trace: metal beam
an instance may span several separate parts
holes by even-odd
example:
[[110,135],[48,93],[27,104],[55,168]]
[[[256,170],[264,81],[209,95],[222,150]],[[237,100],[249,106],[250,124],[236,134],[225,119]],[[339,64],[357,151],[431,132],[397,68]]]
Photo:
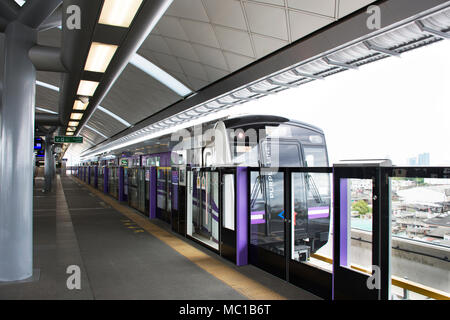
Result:
[[18,20],[24,24],[34,29],[38,29],[41,24],[48,18],[52,15],[52,14],[61,4],[63,0],[34,0],[32,1],[27,1],[23,6],[19,12],[18,16]]
[[61,72],[67,72],[67,70],[63,64],[61,60],[61,49],[59,48],[47,46],[36,45],[31,48],[29,52],[29,56],[35,67],[38,71]]
[[416,20],[416,24],[422,32],[430,34],[444,39],[450,39],[450,34],[442,31],[440,30],[436,30],[425,26],[422,21],[418,20],[417,22]]
[[372,43],[368,41],[364,41],[363,44],[370,50],[386,54],[390,56],[401,57],[401,54],[393,50],[387,49],[388,48],[383,48]]
[[16,19],[21,8],[15,1],[11,0],[4,0],[0,1],[0,15],[6,20],[10,22],[16,20]]
[[35,115],[35,121],[36,125],[44,125],[59,126],[63,125],[61,123],[60,115],[56,114],[43,114],[39,113]]

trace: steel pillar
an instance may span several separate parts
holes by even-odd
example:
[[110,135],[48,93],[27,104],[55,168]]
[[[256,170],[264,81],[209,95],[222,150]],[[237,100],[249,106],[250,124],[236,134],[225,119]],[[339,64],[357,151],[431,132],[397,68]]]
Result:
[[17,21],[9,22],[5,32],[5,58],[1,61],[4,65],[2,101],[0,121],[1,131],[0,148],[1,152],[0,163],[0,281],[14,281],[27,279],[32,276],[33,268],[33,226],[32,222],[33,202],[33,164],[35,88],[36,71],[28,56],[28,50],[36,44],[37,32]]
[[51,192],[52,188],[52,184],[54,177],[54,157],[52,147],[52,136],[48,135],[45,140],[45,152],[44,173],[45,181],[44,192],[47,193]]

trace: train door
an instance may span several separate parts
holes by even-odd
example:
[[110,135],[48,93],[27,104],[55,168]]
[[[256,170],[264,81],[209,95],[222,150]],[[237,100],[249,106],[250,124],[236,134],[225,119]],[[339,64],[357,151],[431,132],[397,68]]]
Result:
[[[290,177],[287,177],[284,167],[303,167],[301,144],[294,140],[267,139],[261,142],[260,157],[261,168],[257,170],[250,170],[250,232],[249,259],[251,263],[281,278],[289,280],[289,262],[291,255],[291,239],[290,235],[291,213],[287,208],[289,205]],[[282,156],[280,150],[283,150]]]
[[219,251],[219,217],[220,213],[219,206],[219,172],[201,170],[197,170],[188,175],[189,180],[188,197],[187,228],[187,235],[201,242],[218,251]]
[[170,194],[170,187],[169,182],[170,184],[169,174],[170,170],[169,168],[157,167],[157,204],[156,217],[170,224],[171,222],[170,212],[171,208],[170,199],[171,199]]
[[139,209],[138,198],[138,177],[137,170],[139,169],[133,168],[127,170],[127,179],[128,183],[126,184],[128,192],[128,202],[130,206],[136,209]]
[[178,233],[180,233],[179,221],[179,214],[180,216],[179,209],[178,193],[179,185],[179,172],[178,168],[174,167],[173,167],[171,171],[171,216],[172,230]]
[[145,188],[145,204],[144,211],[146,216],[149,216],[150,206],[150,169],[151,168],[147,167],[145,169],[144,167],[145,175],[145,182],[144,180]]
[[145,173],[145,169],[143,168],[139,168],[137,169],[138,173],[138,210],[144,213],[149,212],[147,211],[146,210],[146,199],[148,199],[148,197],[146,197],[146,190]]
[[108,183],[108,188],[110,195],[117,199],[118,199],[118,167],[110,167],[108,171],[109,176]]
[[128,187],[129,183],[128,176],[128,172],[130,169],[129,170],[126,166],[124,169],[124,174],[123,178],[124,180],[124,184],[123,189],[124,197],[123,201],[128,201]]
[[181,165],[178,169],[178,189],[177,196],[178,224],[178,231],[182,236],[186,235],[186,186],[186,167]]
[[104,168],[103,166],[99,166],[98,169],[98,175],[97,188],[103,192],[104,188]]

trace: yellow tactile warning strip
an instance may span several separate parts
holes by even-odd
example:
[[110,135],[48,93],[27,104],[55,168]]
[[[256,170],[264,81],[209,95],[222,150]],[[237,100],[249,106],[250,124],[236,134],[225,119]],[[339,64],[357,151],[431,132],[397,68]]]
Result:
[[220,261],[208,255],[176,237],[169,232],[159,227],[146,218],[134,212],[134,210],[121,204],[112,198],[79,180],[72,177],[71,178],[87,187],[97,196],[112,207],[133,221],[143,229],[165,243],[173,249],[194,263],[201,268],[248,298],[254,300],[285,300],[286,298],[229,267]]

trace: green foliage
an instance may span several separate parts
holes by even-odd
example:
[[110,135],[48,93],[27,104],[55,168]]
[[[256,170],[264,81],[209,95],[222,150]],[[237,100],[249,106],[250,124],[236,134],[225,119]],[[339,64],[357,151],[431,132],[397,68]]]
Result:
[[371,211],[368,205],[363,199],[352,204],[352,210],[357,212],[361,215],[364,215],[370,212]]

